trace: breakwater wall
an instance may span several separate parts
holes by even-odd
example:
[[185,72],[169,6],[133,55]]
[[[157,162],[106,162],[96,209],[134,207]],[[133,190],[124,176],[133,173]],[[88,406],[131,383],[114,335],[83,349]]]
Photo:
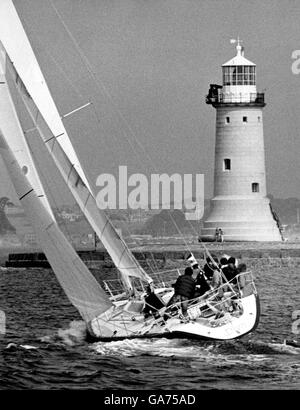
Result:
[[[233,256],[251,265],[256,264],[283,266],[296,266],[300,265],[300,246],[288,248],[288,247],[272,249],[273,248],[259,247],[248,249],[244,243],[243,248],[241,246],[219,247],[210,247],[209,251],[219,258],[224,254]],[[153,249],[145,247],[141,249],[132,249],[133,254],[143,267],[148,267],[152,270],[173,268],[186,266],[186,256],[190,252],[183,247],[169,248],[162,246],[158,249]],[[39,267],[48,268],[49,265],[43,252],[24,252],[22,253],[13,253],[9,254],[5,262],[5,267]],[[78,254],[88,267],[93,268],[98,268],[103,267],[113,269],[114,265],[108,253],[104,250],[91,251],[91,250],[78,251]],[[203,261],[206,255],[204,249],[191,249],[194,255],[199,262]]]

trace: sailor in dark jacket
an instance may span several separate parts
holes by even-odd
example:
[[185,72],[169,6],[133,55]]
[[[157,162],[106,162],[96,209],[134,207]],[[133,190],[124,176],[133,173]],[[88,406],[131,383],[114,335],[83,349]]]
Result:
[[194,269],[197,269],[197,275],[195,280],[196,282],[196,292],[194,297],[198,297],[203,295],[207,292],[212,289],[211,283],[213,279],[215,272],[218,267],[218,259],[215,255],[211,255],[211,257],[207,257],[206,262],[206,263],[203,268],[201,270],[197,264]]
[[207,257],[206,262],[206,263],[203,268],[204,274],[208,281],[212,280],[214,272],[218,266],[218,259],[215,255],[211,255],[211,257]]
[[193,298],[195,292],[195,288],[196,284],[194,279],[192,277],[193,273],[193,269],[190,267],[186,267],[184,275],[179,276],[174,286],[175,291],[174,300],[177,301],[181,301],[181,308],[183,316],[186,317],[188,316],[187,312],[188,300]]
[[222,270],[228,282],[229,281],[233,281],[237,274],[239,273],[236,267],[236,260],[234,257],[230,257],[226,266],[223,267]]
[[154,290],[151,285],[148,285],[146,289],[145,301],[145,305],[143,311],[145,318],[147,318],[152,315],[156,318],[160,316],[158,311],[165,306],[163,302],[159,297],[159,296],[155,294]]

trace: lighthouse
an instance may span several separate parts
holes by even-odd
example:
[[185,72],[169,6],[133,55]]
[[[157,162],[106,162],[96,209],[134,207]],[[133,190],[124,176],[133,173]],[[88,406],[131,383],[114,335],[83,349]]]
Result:
[[210,213],[204,222],[201,234],[201,240],[212,241],[216,239],[216,230],[222,229],[224,241],[281,241],[280,223],[267,197],[266,185],[264,140],[263,129],[263,109],[265,105],[265,98],[264,93],[258,93],[256,86],[256,65],[244,57],[244,49],[241,45],[241,41],[237,39],[236,56],[222,65],[223,85],[211,84],[205,103],[213,106],[216,110],[216,131],[214,181],[214,196],[211,201]]

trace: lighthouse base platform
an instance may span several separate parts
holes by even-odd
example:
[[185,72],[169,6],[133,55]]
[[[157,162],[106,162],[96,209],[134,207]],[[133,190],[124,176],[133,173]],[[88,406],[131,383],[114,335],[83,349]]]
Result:
[[268,198],[264,197],[257,198],[220,196],[211,199],[211,211],[201,230],[200,240],[209,242],[216,241],[216,229],[221,228],[223,233],[223,240],[227,242],[230,241],[246,241],[279,242],[283,240],[280,230],[280,226],[278,218],[272,209]]

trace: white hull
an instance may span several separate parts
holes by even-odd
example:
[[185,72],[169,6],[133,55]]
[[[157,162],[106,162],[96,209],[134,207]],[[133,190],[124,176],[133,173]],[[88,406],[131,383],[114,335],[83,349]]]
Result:
[[[89,337],[93,340],[118,340],[128,338],[141,338],[162,337],[173,338],[177,337],[192,338],[196,338],[210,340],[229,340],[239,338],[254,330],[258,324],[260,312],[258,295],[252,294],[238,300],[243,312],[237,317],[227,312],[224,316],[218,319],[213,314],[210,318],[199,317],[192,319],[187,323],[182,323],[179,317],[170,318],[166,321],[162,320],[148,320],[143,319],[142,315],[131,312],[116,314],[111,316],[107,319],[102,315],[92,320],[88,326]],[[190,317],[192,313],[191,308],[188,311]]]

